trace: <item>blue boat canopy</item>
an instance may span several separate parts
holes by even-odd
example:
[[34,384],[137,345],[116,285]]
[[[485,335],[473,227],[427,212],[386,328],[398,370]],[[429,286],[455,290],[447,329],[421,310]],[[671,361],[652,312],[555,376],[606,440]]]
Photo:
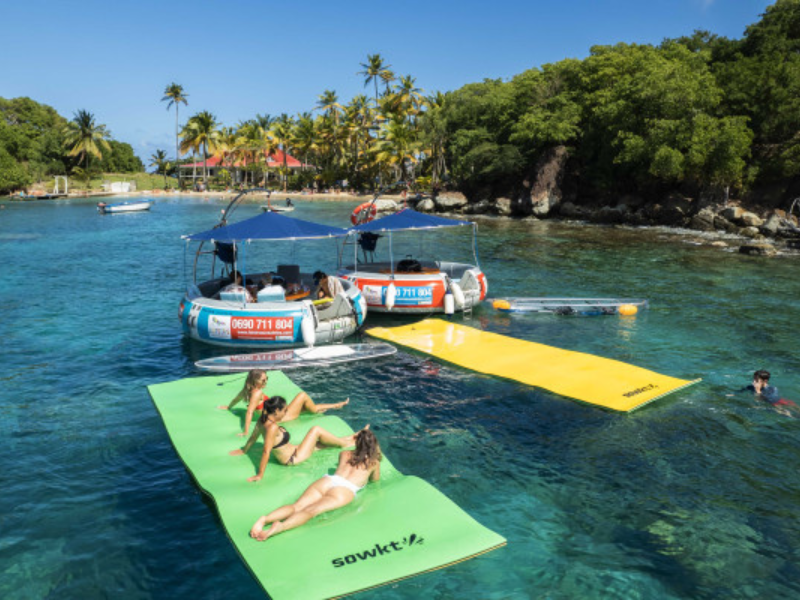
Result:
[[255,240],[282,240],[315,239],[333,237],[342,237],[348,234],[347,230],[289,217],[269,211],[237,223],[215,228],[207,231],[182,236],[182,239],[194,241],[211,241],[229,243],[236,243]]
[[371,232],[375,233],[391,231],[427,229],[461,226],[473,226],[471,222],[450,219],[418,212],[409,207],[398,212],[376,220],[358,225],[347,230],[351,233],[360,233]]

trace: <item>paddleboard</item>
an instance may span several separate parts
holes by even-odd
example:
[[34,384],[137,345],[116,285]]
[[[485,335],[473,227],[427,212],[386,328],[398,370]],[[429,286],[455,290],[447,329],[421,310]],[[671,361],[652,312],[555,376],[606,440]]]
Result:
[[306,367],[325,367],[336,364],[388,356],[397,353],[396,347],[386,343],[365,343],[363,344],[348,344],[278,350],[246,354],[231,355],[206,359],[195,362],[195,366],[201,370],[217,372],[235,372],[248,371],[252,369],[283,370]]
[[495,299],[491,301],[494,308],[503,312],[528,312],[586,316],[619,314],[624,315],[632,315],[648,307],[648,301],[644,299],[590,298],[516,298]]

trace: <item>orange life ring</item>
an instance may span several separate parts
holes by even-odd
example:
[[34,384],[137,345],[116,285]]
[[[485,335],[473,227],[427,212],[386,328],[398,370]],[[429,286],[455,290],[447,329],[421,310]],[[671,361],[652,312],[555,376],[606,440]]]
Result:
[[[377,207],[373,202],[369,201],[362,204],[355,208],[351,215],[351,221],[353,225],[355,225],[372,221],[377,215]],[[364,217],[360,220],[363,212]]]

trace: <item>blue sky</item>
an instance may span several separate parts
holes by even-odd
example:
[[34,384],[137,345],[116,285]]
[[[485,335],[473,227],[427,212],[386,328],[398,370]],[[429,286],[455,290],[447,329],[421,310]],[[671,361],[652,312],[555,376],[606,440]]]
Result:
[[260,114],[296,113],[313,109],[319,95],[326,89],[336,90],[342,103],[368,90],[359,71],[368,54],[380,53],[397,75],[411,75],[426,93],[451,90],[487,78],[509,78],[529,68],[567,58],[584,58],[592,46],[618,43],[656,43],[701,29],[731,38],[741,38],[746,27],[757,21],[771,2],[763,0],[594,0],[418,1],[391,2],[355,0],[342,2],[250,0],[205,1],[165,0],[112,1],[78,0],[1,0],[0,10],[4,24],[0,57],[0,98],[26,96],[51,106],[68,119],[79,109],[87,109],[109,128],[114,138],[131,144],[146,164],[157,147],[174,155],[174,116],[160,100],[165,87],[173,80],[185,87],[190,105],[181,108],[181,121],[198,111],[208,110],[227,126]]

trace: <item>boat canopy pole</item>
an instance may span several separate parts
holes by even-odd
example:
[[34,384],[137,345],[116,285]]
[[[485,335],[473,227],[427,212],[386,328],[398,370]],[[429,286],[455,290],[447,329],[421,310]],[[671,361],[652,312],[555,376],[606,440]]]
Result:
[[228,218],[242,197],[249,193],[254,192],[268,192],[267,188],[250,188],[240,192],[240,193],[233,198],[225,209],[223,209],[220,224],[225,224]]
[[475,261],[475,266],[480,268],[478,256],[477,241],[477,223],[472,222],[473,234],[473,253]]
[[357,277],[358,271],[358,243],[357,238],[353,244],[354,248],[354,270]]
[[390,228],[389,233],[390,258],[391,278],[393,281],[395,278],[395,269],[393,257],[393,247],[392,232]]

